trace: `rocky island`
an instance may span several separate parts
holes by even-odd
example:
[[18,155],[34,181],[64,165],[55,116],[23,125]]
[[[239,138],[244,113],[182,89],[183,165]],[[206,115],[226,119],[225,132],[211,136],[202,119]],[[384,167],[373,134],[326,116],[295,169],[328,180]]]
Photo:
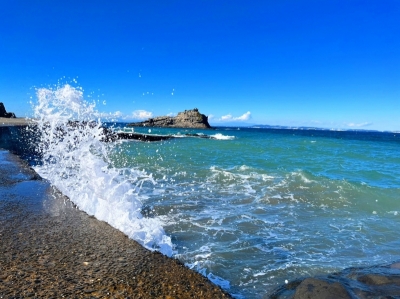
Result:
[[178,113],[178,115],[174,117],[168,116],[161,116],[153,118],[149,118],[148,120],[141,122],[137,122],[128,124],[128,126],[137,127],[156,127],[179,128],[188,128],[207,129],[211,128],[208,122],[208,117],[205,115],[200,113],[196,107],[192,110],[186,110],[183,112]]

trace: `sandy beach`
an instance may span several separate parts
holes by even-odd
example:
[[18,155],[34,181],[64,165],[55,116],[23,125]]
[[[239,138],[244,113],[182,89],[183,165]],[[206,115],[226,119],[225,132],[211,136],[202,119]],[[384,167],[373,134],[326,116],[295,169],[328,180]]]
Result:
[[0,150],[0,243],[0,298],[143,298],[230,298],[232,297],[201,275],[190,270],[177,260],[169,258],[159,253],[149,251],[106,223],[98,220],[77,209],[68,199],[42,179],[23,161],[18,157],[5,150]]

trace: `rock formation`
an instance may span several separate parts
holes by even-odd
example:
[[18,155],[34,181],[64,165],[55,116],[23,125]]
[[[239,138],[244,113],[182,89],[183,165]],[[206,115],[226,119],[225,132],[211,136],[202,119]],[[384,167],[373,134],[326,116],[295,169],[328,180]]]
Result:
[[321,298],[325,299],[332,298],[336,299],[373,298],[400,298],[400,261],[390,263],[372,266],[347,268],[339,272],[319,276],[315,277],[301,278],[289,282],[279,287],[265,297],[277,299],[286,298],[298,299]]
[[16,118],[15,114],[11,112],[9,112],[7,113],[4,105],[1,101],[0,103],[0,117],[7,118]]
[[191,110],[186,110],[183,112],[178,113],[177,117],[163,116],[157,117],[148,119],[148,120],[141,122],[131,123],[127,126],[146,127],[158,127],[181,128],[197,128],[202,129],[211,128],[208,122],[208,117],[200,113],[196,107],[195,109]]

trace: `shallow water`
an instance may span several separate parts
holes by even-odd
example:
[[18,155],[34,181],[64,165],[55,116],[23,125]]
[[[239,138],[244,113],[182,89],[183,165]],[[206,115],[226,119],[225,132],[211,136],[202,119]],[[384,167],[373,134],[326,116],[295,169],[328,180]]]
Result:
[[[238,298],[258,298],[275,287],[299,276],[322,274],[348,267],[388,262],[399,259],[400,237],[400,205],[400,133],[347,132],[263,129],[221,128],[214,130],[157,129],[135,128],[135,131],[158,134],[172,134],[178,137],[167,141],[150,143],[131,141],[105,145],[100,143],[99,123],[95,128],[86,127],[79,133],[74,131],[60,139],[48,132],[43,137],[44,164],[35,168],[41,175],[46,177],[81,208],[118,228],[147,247],[171,254],[220,285]],[[72,117],[95,118],[95,110],[84,102],[80,94],[64,90],[61,96],[50,92],[37,110],[37,116],[43,116],[43,124],[51,118],[59,126]],[[214,136],[218,139],[183,137],[186,133],[201,133]],[[70,113],[68,102],[73,99],[77,109]],[[61,113],[56,114],[45,105],[49,104]]]

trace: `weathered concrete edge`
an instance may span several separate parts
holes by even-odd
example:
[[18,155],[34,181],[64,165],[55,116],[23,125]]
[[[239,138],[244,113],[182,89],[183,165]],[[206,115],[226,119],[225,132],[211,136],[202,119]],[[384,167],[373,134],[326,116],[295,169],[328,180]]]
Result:
[[[26,161],[22,159],[17,155],[13,153],[6,149],[0,148],[0,151],[5,151],[13,158],[11,162],[16,164],[12,166],[20,167],[20,173],[27,172],[29,173],[36,178],[33,179],[37,180],[42,180],[47,181],[42,178],[30,167]],[[190,269],[185,266],[182,271],[181,276],[187,273],[194,273],[189,275],[193,278],[193,274],[203,277],[207,282],[207,284],[201,287],[208,289],[209,287],[215,295],[215,288],[219,289],[218,294],[221,295],[215,298],[232,298],[230,294],[223,290],[218,286],[214,284],[209,280],[193,270]],[[174,264],[178,263],[183,264],[177,260],[173,258],[169,258],[165,256],[163,256],[164,259],[168,259]],[[129,241],[133,242],[144,250],[150,253],[155,253],[145,248],[135,241],[131,240]],[[85,214],[88,218],[95,218],[90,216],[83,211],[77,209],[77,212]],[[120,234],[121,232],[107,224],[111,229],[116,231],[116,234]],[[156,274],[148,273],[150,281]],[[104,222],[99,220],[95,219],[94,220],[99,222],[99,224]],[[62,193],[58,191],[60,194]],[[32,179],[31,178],[26,180]]]

